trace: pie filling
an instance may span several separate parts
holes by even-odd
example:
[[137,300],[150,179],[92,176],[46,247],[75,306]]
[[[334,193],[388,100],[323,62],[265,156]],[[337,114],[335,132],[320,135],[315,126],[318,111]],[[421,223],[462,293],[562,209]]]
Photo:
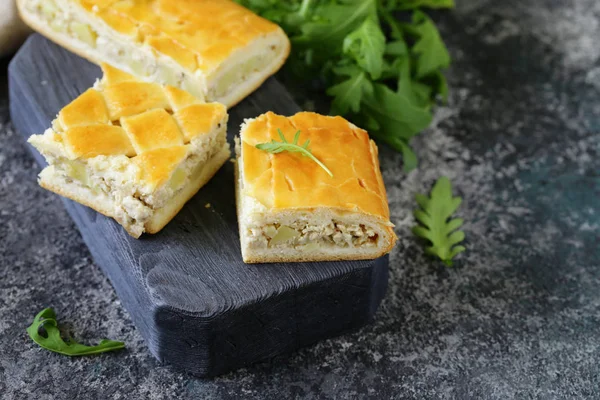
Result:
[[247,59],[222,73],[213,86],[209,89],[208,98],[220,99],[228,97],[234,89],[247,80],[252,80],[252,76],[260,75],[261,72],[272,63],[274,59],[278,59],[282,48],[273,45],[271,48],[272,52],[255,55]]
[[327,247],[350,248],[377,247],[378,235],[373,229],[362,224],[348,224],[336,220],[332,220],[326,224],[314,225],[307,222],[296,222],[292,224],[284,225],[276,223],[267,224],[260,227],[247,229],[247,235],[249,247],[257,249],[275,248],[279,247],[312,250]]
[[125,218],[128,224],[142,227],[152,216],[155,212],[165,206],[169,201],[175,197],[190,183],[198,179],[204,171],[204,165],[221,150],[225,144],[225,137],[219,137],[209,151],[202,153],[191,153],[173,173],[168,181],[151,193],[145,193],[140,185],[135,183],[136,170],[127,170],[132,167],[125,156],[120,156],[119,161],[107,162],[106,169],[102,167],[102,156],[87,160],[69,160],[62,157],[56,158],[52,164],[56,172],[63,177],[68,184],[74,184],[82,189],[90,191],[92,195],[104,197],[110,199],[117,215]]
[[174,61],[165,56],[161,57],[161,61],[157,62],[153,56],[156,52],[151,48],[147,46],[142,47],[133,45],[128,40],[118,40],[114,37],[100,33],[93,29],[91,25],[83,22],[81,17],[74,14],[79,13],[86,15],[70,4],[58,6],[56,0],[30,0],[27,4],[27,8],[56,32],[78,40],[80,44],[87,47],[100,58],[105,59],[116,66],[144,79],[178,87],[189,92],[199,98],[209,101],[217,101],[225,99],[245,81],[252,81],[262,73],[274,60],[279,59],[284,48],[283,46],[273,43],[268,46],[269,52],[255,55],[236,63],[231,63],[232,67],[226,69],[218,74],[214,84],[207,88],[195,75],[191,74]]

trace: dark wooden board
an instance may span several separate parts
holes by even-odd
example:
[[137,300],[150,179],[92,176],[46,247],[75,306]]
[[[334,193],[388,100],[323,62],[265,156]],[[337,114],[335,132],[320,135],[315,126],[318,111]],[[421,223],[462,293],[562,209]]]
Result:
[[[65,198],[65,207],[75,222],[95,261],[109,278],[151,351],[158,359],[200,376],[211,376],[281,354],[363,325],[371,320],[386,290],[388,277],[387,256],[375,261],[246,265],[241,258],[234,201],[233,164],[227,162],[210,183],[202,189],[160,233],[133,239],[114,221]],[[42,133],[61,108],[89,87],[101,74],[99,68],[35,34],[31,36],[12,61],[9,68],[10,109],[13,123],[24,139],[35,133]],[[300,110],[285,89],[272,77],[258,90],[230,111],[228,138],[231,143],[244,118],[254,117],[269,110],[288,115]],[[44,159],[32,148],[36,161],[44,166]]]

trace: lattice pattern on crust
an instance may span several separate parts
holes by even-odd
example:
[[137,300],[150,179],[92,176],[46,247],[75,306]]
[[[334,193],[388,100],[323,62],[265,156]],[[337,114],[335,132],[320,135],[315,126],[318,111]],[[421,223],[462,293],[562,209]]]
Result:
[[95,88],[89,89],[61,110],[53,126],[56,133],[55,139],[63,143],[66,155],[70,159],[82,159],[100,156],[130,156],[140,167],[149,182],[157,183],[163,181],[186,156],[189,145],[194,138],[213,132],[223,123],[227,115],[226,108],[220,103],[204,103],[187,92],[173,87],[139,81],[132,76],[103,63],[104,77]]

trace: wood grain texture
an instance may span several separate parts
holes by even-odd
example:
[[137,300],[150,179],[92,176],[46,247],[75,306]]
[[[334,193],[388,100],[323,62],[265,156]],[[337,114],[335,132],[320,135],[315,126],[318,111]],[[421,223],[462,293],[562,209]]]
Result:
[[[200,376],[211,376],[290,351],[330,336],[361,326],[371,320],[386,290],[388,274],[386,257],[374,261],[251,265],[242,264],[234,200],[233,164],[227,162],[209,184],[198,193],[160,233],[133,240],[115,221],[64,198],[65,207],[77,225],[96,262],[109,278],[151,351],[158,359]],[[99,68],[59,47],[38,35],[32,35],[14,58],[9,68],[10,109],[14,125],[24,138],[44,131],[61,108],[90,86],[101,73]],[[288,115],[299,110],[286,90],[272,77],[258,90],[230,111],[228,138],[231,142],[244,118],[254,117],[268,110]],[[43,158],[32,148],[36,160],[43,165]]]

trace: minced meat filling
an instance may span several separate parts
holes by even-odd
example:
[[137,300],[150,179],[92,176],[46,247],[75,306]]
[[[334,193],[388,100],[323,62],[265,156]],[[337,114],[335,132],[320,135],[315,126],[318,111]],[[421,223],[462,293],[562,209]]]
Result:
[[337,221],[331,221],[330,223],[321,225],[309,225],[305,223],[295,223],[290,225],[270,224],[265,225],[259,228],[249,228],[248,235],[251,246],[256,248],[275,247],[279,245],[292,246],[301,246],[309,244],[313,244],[332,245],[342,247],[376,246],[378,235],[374,230],[361,224],[347,224]]

